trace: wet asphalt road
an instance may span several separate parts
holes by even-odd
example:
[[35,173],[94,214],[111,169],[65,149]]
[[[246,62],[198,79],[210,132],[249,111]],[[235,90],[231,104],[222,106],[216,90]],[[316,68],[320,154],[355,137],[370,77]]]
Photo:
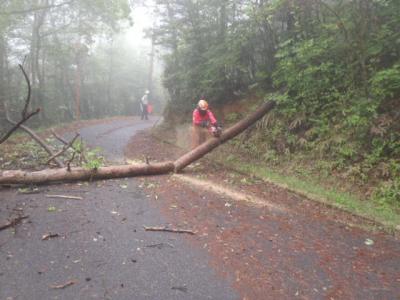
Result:
[[[23,194],[16,189],[0,189],[0,224],[4,223],[8,218],[23,215],[30,216],[18,226],[0,231],[0,299],[200,299],[240,299],[231,287],[231,283],[220,277],[209,266],[209,259],[206,252],[189,245],[189,240],[196,237],[172,233],[154,232],[145,232],[142,226],[160,226],[167,225],[166,220],[141,188],[142,180],[138,178],[128,179],[51,185],[39,187],[39,193]],[[125,120],[99,125],[91,126],[79,131],[89,145],[102,147],[107,158],[116,161],[122,161],[123,148],[135,131],[150,127],[156,119],[147,122],[143,121]],[[83,200],[51,198],[48,195],[65,195],[82,197]],[[46,240],[41,240],[46,233],[59,235]],[[64,288],[59,288],[67,283],[74,283]]]

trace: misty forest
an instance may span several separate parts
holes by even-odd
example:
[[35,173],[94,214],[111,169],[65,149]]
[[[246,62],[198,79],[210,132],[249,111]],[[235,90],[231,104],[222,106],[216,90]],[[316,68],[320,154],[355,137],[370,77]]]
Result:
[[[99,0],[1,0],[0,6],[0,173],[7,170],[32,171],[62,168],[71,173],[70,165],[92,170],[83,179],[96,179],[92,171],[107,165],[112,168],[99,149],[94,149],[77,134],[73,140],[73,131],[91,124],[110,124],[115,120],[143,120],[142,97],[148,94],[153,111],[149,112],[151,125],[145,125],[154,140],[147,146],[139,140],[123,145],[116,141],[112,149],[125,154],[135,152],[144,165],[138,175],[150,175],[178,171],[220,146],[188,170],[195,173],[199,163],[207,164],[196,179],[207,179],[211,172],[240,172],[224,180],[232,185],[248,186],[262,179],[310,200],[321,202],[364,218],[392,233],[400,231],[400,0]],[[184,163],[178,157],[190,148],[192,113],[200,99],[205,99],[221,125],[222,136],[211,137],[201,152],[189,152]],[[98,140],[128,124],[124,124],[97,136]],[[347,294],[350,299],[369,299],[356,294]],[[43,150],[37,143],[50,143],[49,149]],[[248,116],[252,119],[245,127],[240,122]],[[127,165],[126,174],[138,174]],[[54,130],[69,137],[54,137]],[[229,134],[241,124],[240,132]],[[110,169],[112,175],[121,169]],[[269,106],[260,113],[265,102]],[[249,296],[242,299],[263,299]],[[23,175],[27,181],[30,175]]]
[[[13,1],[1,2],[0,25],[0,97],[1,127],[4,132],[10,126],[5,119],[5,103],[12,114],[20,113],[26,93],[26,84],[18,64],[22,64],[31,80],[31,108],[41,107],[40,113],[30,121],[32,127],[44,127],[75,120],[139,114],[138,101],[146,89],[151,90],[156,110],[172,123],[190,121],[192,109],[200,97],[205,97],[213,107],[220,108],[242,103],[241,107],[224,116],[226,122],[233,121],[265,99],[277,100],[278,107],[238,143],[238,150],[247,156],[272,166],[280,166],[292,160],[307,166],[313,161],[312,171],[341,179],[364,188],[365,192],[382,206],[389,205],[398,208],[400,193],[400,141],[399,130],[400,106],[399,102],[400,84],[400,6],[396,0],[368,1],[159,1],[151,2],[82,0],[78,1],[37,0],[31,1]],[[146,5],[152,20],[139,36],[128,36],[123,33],[136,24],[131,14],[136,5]],[[143,37],[148,40],[147,44],[139,44]]]

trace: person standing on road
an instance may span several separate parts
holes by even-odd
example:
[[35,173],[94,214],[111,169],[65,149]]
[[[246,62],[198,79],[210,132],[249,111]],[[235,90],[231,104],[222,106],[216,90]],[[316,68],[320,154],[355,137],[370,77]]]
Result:
[[210,109],[206,100],[203,99],[199,101],[197,106],[193,112],[193,116],[192,139],[192,149],[196,148],[199,145],[206,141],[207,137],[210,133],[216,137],[218,137],[221,133],[216,119],[214,115]]
[[141,99],[140,103],[141,113],[141,120],[148,120],[148,112],[149,96],[150,91],[146,90],[144,95]]

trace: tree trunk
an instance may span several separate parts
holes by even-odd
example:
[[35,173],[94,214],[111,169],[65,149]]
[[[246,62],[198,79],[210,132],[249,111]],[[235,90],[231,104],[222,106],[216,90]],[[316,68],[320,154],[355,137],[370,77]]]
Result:
[[235,137],[264,116],[267,113],[275,106],[275,101],[270,101],[263,104],[261,107],[248,117],[229,128],[218,138],[213,138],[184,155],[174,162],[168,162],[152,164],[132,165],[126,165],[103,167],[96,170],[91,170],[83,168],[72,168],[69,171],[67,168],[55,169],[50,169],[34,172],[27,172],[19,170],[0,172],[0,185],[13,184],[42,184],[57,181],[67,181],[86,180],[103,179],[127,177],[153,175],[166,174],[172,172],[179,172],[188,165],[199,159],[221,144]]
[[174,167],[173,162],[163,162],[165,163],[134,165],[126,165],[102,167],[96,170],[83,168],[80,167],[72,168],[69,172],[67,168],[53,169],[49,169],[33,172],[27,172],[19,170],[7,171],[0,172],[0,185],[21,184],[41,184],[50,182],[65,181],[90,180],[116,178],[140,176],[166,174],[173,171]]

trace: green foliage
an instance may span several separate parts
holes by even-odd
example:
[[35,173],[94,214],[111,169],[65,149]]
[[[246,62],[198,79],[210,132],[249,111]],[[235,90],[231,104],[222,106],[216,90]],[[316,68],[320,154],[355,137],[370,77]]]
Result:
[[91,170],[96,170],[101,167],[104,166],[104,157],[100,156],[99,154],[101,150],[97,148],[93,149],[92,149],[86,152],[85,155],[87,161],[85,162],[84,167]]
[[389,99],[400,95],[400,64],[397,64],[392,67],[378,72],[374,74],[374,75],[370,80],[371,86],[371,91],[375,97],[382,100]]
[[104,157],[100,155],[101,150],[100,148],[88,149],[83,142],[79,141],[74,141],[76,142],[73,144],[73,148],[77,155],[78,153],[77,159],[80,160],[84,160],[84,162],[83,167],[84,167],[91,170],[95,170],[103,166],[104,166],[105,161]]
[[398,176],[396,179],[390,180],[386,182],[382,182],[381,184],[373,194],[373,198],[375,202],[380,204],[384,206],[385,205],[390,205],[396,207],[399,211],[400,209],[400,180]]

